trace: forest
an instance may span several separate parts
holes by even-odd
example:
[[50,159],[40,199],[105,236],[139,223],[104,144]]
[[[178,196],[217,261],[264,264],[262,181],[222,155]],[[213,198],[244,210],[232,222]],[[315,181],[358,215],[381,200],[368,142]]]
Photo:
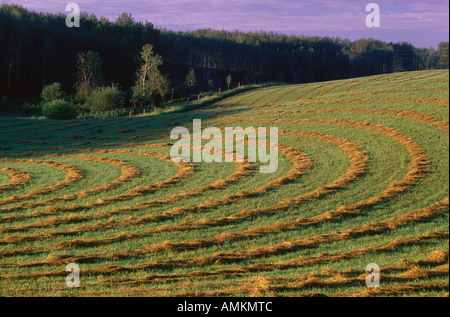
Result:
[[[78,94],[79,102],[84,102],[95,89],[108,87],[123,92],[123,102],[129,105],[136,104],[139,100],[132,98],[138,86],[139,78],[158,83],[148,91],[152,96],[150,103],[160,105],[162,100],[183,98],[206,91],[214,91],[246,85],[274,82],[295,84],[357,77],[404,71],[449,68],[449,42],[441,42],[437,50],[430,48],[418,48],[406,42],[388,43],[372,39],[348,40],[339,38],[292,36],[265,31],[249,33],[211,30],[207,29],[184,32],[176,32],[156,28],[151,22],[138,22],[129,14],[123,13],[114,21],[97,17],[93,14],[82,13],[80,27],[68,28],[65,23],[66,15],[62,14],[36,13],[18,5],[3,4],[0,9],[0,95],[3,99],[26,98],[39,98],[46,85],[58,83],[61,90],[71,95]],[[142,70],[145,46],[149,57],[157,64],[153,70]]]

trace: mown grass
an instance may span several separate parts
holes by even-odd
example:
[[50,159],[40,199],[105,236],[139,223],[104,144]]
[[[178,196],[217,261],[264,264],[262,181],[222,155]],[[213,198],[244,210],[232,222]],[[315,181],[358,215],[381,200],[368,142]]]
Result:
[[[228,296],[248,296],[256,292],[271,296],[301,296],[309,294],[342,295],[367,291],[364,281],[325,286],[296,286],[306,273],[320,275],[324,268],[344,272],[350,267],[363,273],[366,265],[372,262],[384,267],[400,263],[403,259],[414,260],[423,259],[434,251],[446,251],[448,264],[448,208],[435,214],[374,233],[369,232],[343,239],[329,240],[304,247],[272,252],[270,248],[279,244],[311,239],[390,220],[429,206],[448,197],[449,188],[448,141],[448,70],[393,74],[315,84],[260,87],[227,96],[223,100],[213,99],[189,106],[185,111],[144,117],[66,122],[34,120],[1,121],[0,132],[2,157],[53,161],[72,165],[83,171],[83,178],[56,190],[33,198],[0,206],[0,295],[126,296]],[[254,164],[251,172],[221,188],[209,189],[190,197],[158,203],[150,207],[126,209],[140,204],[163,200],[230,177],[239,167],[232,163],[196,164],[194,172],[167,187],[112,202],[96,203],[171,178],[180,168],[159,158],[142,155],[146,153],[169,154],[170,145],[156,146],[172,142],[168,137],[172,126],[184,124],[191,130],[192,118],[202,118],[203,127],[250,126],[277,126],[280,130],[318,133],[344,139],[359,146],[369,159],[363,173],[333,191],[285,208],[263,211],[281,201],[310,193],[339,179],[352,165],[345,150],[316,136],[280,134],[279,143],[306,153],[313,165],[294,180],[262,193],[216,205],[211,202],[227,199],[232,194],[250,192],[287,174],[295,165],[286,155],[280,154],[278,172],[268,175],[258,173],[259,163]],[[393,128],[423,149],[428,161],[423,173],[409,185],[390,197],[350,214],[281,230],[269,230],[271,226],[313,217],[381,195],[386,189],[407,177],[414,158],[403,143],[388,133],[382,133],[377,127]],[[128,181],[103,191],[46,206],[15,208],[24,203],[35,203],[71,195],[109,184],[121,176],[121,168],[92,160],[44,156],[54,154],[108,158],[123,161],[139,169],[140,173]],[[23,169],[31,174],[29,183],[0,192],[0,200],[50,186],[64,179],[65,173],[46,166],[0,162],[0,166]],[[429,284],[449,280],[445,272],[436,277],[381,281],[387,296],[436,296],[444,293],[439,287],[413,291],[402,290],[390,294],[393,285]],[[80,257],[109,255],[86,263],[81,260],[82,288],[69,290],[65,286],[65,260],[51,262],[58,256]],[[368,248],[375,248],[361,254],[315,264],[282,268],[281,264],[297,259],[319,258],[325,254],[338,255]],[[220,254],[234,254],[264,247],[268,252],[233,260],[206,262],[202,265],[190,262]],[[235,215],[243,210],[260,210],[260,214],[213,225],[201,223]],[[376,249],[403,238],[416,241],[385,251]],[[135,223],[139,220],[181,209],[187,210],[156,221],[151,220]],[[88,246],[53,247],[73,241],[92,241]],[[102,239],[119,237],[125,233],[137,236],[102,244]],[[97,153],[101,149],[133,151],[137,154]],[[440,238],[413,239],[437,232],[445,234]],[[121,251],[143,250],[140,254],[119,257]],[[67,223],[47,225],[44,221],[67,219]],[[8,175],[0,172],[0,185],[9,182]],[[218,272],[211,276],[194,275],[195,271]],[[252,281],[261,277],[267,281],[269,287],[259,280],[256,291]],[[107,272],[111,265],[132,269]],[[257,264],[268,268],[244,271]],[[256,228],[262,229],[259,234],[244,235]],[[46,277],[32,276],[43,272],[54,272]],[[384,113],[380,110],[401,110],[401,113]],[[21,237],[25,239],[17,242],[2,240]],[[409,269],[405,266],[394,273],[401,274]],[[158,245],[162,247],[161,251],[146,248]],[[365,126],[345,122],[367,122]],[[74,212],[69,208],[74,205],[81,205]],[[176,262],[172,265],[149,265]],[[164,248],[171,243],[175,249]],[[344,112],[355,108],[361,111]],[[110,224],[102,229],[99,224]],[[25,224],[32,227],[21,230]]]

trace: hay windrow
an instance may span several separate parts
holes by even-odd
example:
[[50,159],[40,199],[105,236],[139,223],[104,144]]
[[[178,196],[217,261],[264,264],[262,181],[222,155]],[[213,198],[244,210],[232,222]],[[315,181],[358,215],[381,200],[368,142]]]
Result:
[[[87,296],[238,296],[355,297],[448,295],[449,258],[448,243],[448,164],[445,159],[448,154],[448,70],[424,72],[408,72],[301,85],[267,86],[238,94],[196,109],[158,115],[111,119],[46,122],[34,120],[3,120],[0,129],[1,175],[0,230],[0,281],[3,295],[72,295],[65,285],[65,264],[78,263],[82,271],[82,283],[78,293]],[[193,118],[202,118],[204,125],[220,127],[223,135],[224,126],[277,126],[282,142],[278,144],[286,171],[265,181],[257,172],[258,166],[245,161],[230,166],[219,179],[214,166],[172,162],[168,154],[173,144],[168,135],[174,126],[191,127]],[[379,263],[382,275],[380,288],[368,289],[365,284],[367,263]],[[155,169],[170,166],[170,175],[160,181],[145,175],[155,161]],[[100,174],[115,170],[107,181],[95,180],[97,167]],[[346,163],[331,175],[324,174],[336,164]],[[44,173],[58,172],[53,183]]]
[[30,181],[31,177],[29,173],[27,171],[23,170],[6,167],[0,166],[0,171],[6,172],[9,176],[10,177],[10,181],[6,184],[0,185],[0,192],[3,191],[11,189],[20,185],[26,184]]

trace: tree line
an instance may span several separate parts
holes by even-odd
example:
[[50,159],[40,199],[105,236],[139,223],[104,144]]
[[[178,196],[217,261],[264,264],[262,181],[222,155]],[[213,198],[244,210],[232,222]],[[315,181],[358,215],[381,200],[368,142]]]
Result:
[[296,36],[263,32],[231,32],[206,29],[189,32],[175,32],[156,28],[149,22],[136,22],[130,14],[123,13],[115,21],[82,12],[80,28],[66,28],[64,14],[37,13],[16,5],[3,4],[0,8],[0,96],[11,98],[38,97],[46,86],[55,82],[81,103],[87,101],[93,91],[107,87],[123,92],[124,103],[130,106],[147,103],[156,106],[163,100],[182,98],[199,92],[231,88],[235,86],[270,82],[297,83],[332,80],[394,72],[445,68],[449,68],[449,42],[441,42],[437,51],[431,48],[417,48],[406,42],[388,43],[372,39],[364,39],[353,41],[337,38]]

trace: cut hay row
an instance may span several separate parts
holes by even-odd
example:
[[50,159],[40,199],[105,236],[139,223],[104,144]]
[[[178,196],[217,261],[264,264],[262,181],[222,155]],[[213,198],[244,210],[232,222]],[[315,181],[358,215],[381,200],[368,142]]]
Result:
[[[408,89],[407,91],[395,90],[380,90],[367,92],[363,92],[347,94],[338,95],[326,96],[317,97],[318,100],[332,99],[347,97],[371,96],[381,95],[398,94],[408,92],[408,93],[415,92],[443,92],[449,90],[445,88],[417,88],[415,89]],[[433,99],[429,98],[423,98],[419,99],[403,99],[407,101],[412,100],[416,100],[427,103],[432,103],[446,105],[448,106],[448,99],[442,98],[437,98]],[[334,100],[334,102],[347,101],[353,101],[345,99],[343,100]],[[364,100],[354,100],[357,101],[364,102]],[[399,99],[400,103],[403,100]]]
[[[425,208],[412,211],[406,214],[383,221],[367,224],[363,227],[353,228],[343,231],[335,231],[328,234],[309,237],[309,238],[280,243],[272,246],[255,248],[243,251],[236,251],[224,253],[217,253],[213,255],[190,259],[177,260],[157,261],[143,265],[139,265],[139,269],[186,267],[190,267],[198,265],[207,265],[213,263],[230,263],[241,262],[247,259],[273,255],[292,251],[296,249],[303,248],[312,247],[318,244],[334,241],[345,240],[364,235],[374,235],[383,233],[389,231],[393,231],[406,224],[426,220],[444,212],[448,214],[449,200],[447,197],[446,199]],[[75,256],[56,254],[49,255],[47,259],[33,262],[11,265],[17,267],[29,267],[73,263],[88,263],[110,258],[127,258],[131,256],[141,255],[153,251],[158,251],[169,250],[171,246],[164,245],[158,248],[152,247],[139,250],[123,251],[112,254],[102,254],[82,256]],[[444,233],[426,234],[425,238],[444,236],[448,237],[448,233]],[[0,275],[1,279],[24,278],[21,274],[15,277]],[[85,274],[90,274],[95,271],[85,271]],[[56,273],[47,272],[46,276]],[[374,248],[366,248],[372,251]],[[100,272],[98,268],[95,272]],[[131,269],[131,266],[125,269]],[[135,266],[133,270],[138,269]],[[338,256],[342,256],[341,252]]]
[[[67,123],[63,122],[57,122],[53,123],[47,123],[38,125],[34,125],[30,126],[30,123],[25,125],[29,127],[23,127],[19,129],[11,130],[3,132],[0,133],[0,135],[3,135],[17,133],[21,133],[30,131],[34,131],[38,130],[42,128],[43,129],[50,127],[56,127],[60,126],[64,129],[68,128],[67,127]],[[85,122],[83,123],[78,123],[73,126],[76,126],[85,125],[89,124]],[[22,124],[17,125],[22,127]]]
[[[387,99],[376,99],[354,100],[319,101],[313,102],[308,102],[299,104],[279,105],[267,105],[258,107],[258,110],[274,109],[281,108],[301,106],[307,106],[340,104],[345,105],[358,103],[365,104],[377,103],[408,102],[421,102],[435,104],[443,104],[448,106],[449,102],[448,99],[414,99],[392,98]],[[433,116],[424,113],[420,113],[412,111],[387,109],[336,109],[336,111],[332,109],[326,109],[328,110],[317,110],[317,112],[322,111],[324,113],[331,112],[361,112],[387,114],[394,114],[400,116],[408,117],[430,123],[437,123],[440,129],[448,129],[448,123],[440,120]],[[247,114],[235,114],[227,115],[225,110],[224,112],[215,111],[208,117],[213,118],[218,118],[239,117]],[[143,133],[154,132],[154,130],[130,130],[127,132],[139,132]],[[191,113],[189,113],[177,118],[177,119],[191,117]],[[315,113],[314,110],[305,110],[302,112],[297,113]],[[129,139],[136,139],[141,138],[138,136],[128,136]],[[117,139],[120,137],[101,137],[104,139]],[[159,132],[171,132],[168,128],[167,130],[162,130]],[[274,113],[287,113],[287,111],[283,111],[281,112],[271,112]],[[270,114],[268,113],[258,112],[258,115],[263,114]],[[183,125],[180,122],[179,125]]]
[[311,88],[303,92],[294,99],[297,101],[302,100],[306,95],[312,92],[325,86],[327,85],[325,84],[320,84],[322,85],[318,85]]
[[[149,283],[190,282],[197,280],[202,280],[201,288],[209,288],[220,289],[213,295],[224,295],[223,291],[229,287],[230,281],[226,280],[220,283],[214,282],[208,282],[204,283],[204,281],[222,277],[226,279],[231,279],[242,276],[239,288],[234,288],[235,292],[230,289],[225,291],[231,294],[242,293],[249,293],[254,296],[259,291],[261,286],[265,285],[264,289],[268,290],[268,286],[283,287],[274,285],[274,283],[285,285],[294,281],[299,281],[303,282],[313,278],[338,277],[352,277],[356,275],[363,280],[357,280],[358,284],[365,284],[365,279],[368,274],[365,270],[357,270],[349,268],[347,271],[337,271],[331,267],[323,269],[317,273],[314,271],[309,273],[286,277],[264,277],[260,274],[258,277],[247,280],[244,277],[249,273],[242,268],[231,271],[223,272],[213,272],[195,271],[188,274],[177,274],[149,276],[138,279],[123,279],[114,283],[128,286],[135,285],[148,285]],[[387,279],[392,278],[392,274],[403,270],[400,277],[401,281],[407,278],[415,279],[420,278],[427,278],[435,276],[448,276],[448,251],[439,250],[433,252],[423,259],[414,260],[404,259],[399,263],[379,268],[383,275],[383,284]],[[98,285],[107,285],[113,282],[107,279],[100,282],[88,283],[82,287],[88,289]],[[263,268],[259,273],[275,271],[269,269]],[[175,296],[188,296],[185,292],[176,294]],[[177,283],[173,289],[178,291],[180,287]],[[170,287],[164,287],[165,291],[170,290]],[[204,294],[204,296],[212,296],[213,294],[208,295]],[[307,283],[304,287],[309,287]],[[157,287],[153,290],[157,291]]]
[[[308,219],[301,218],[294,221],[286,222],[260,228],[249,229],[243,232],[237,233],[222,234],[208,239],[198,239],[191,241],[182,242],[175,244],[165,243],[162,245],[157,245],[146,248],[147,251],[160,250],[165,250],[196,248],[208,246],[212,244],[217,244],[232,239],[247,238],[281,230],[287,230],[295,228],[301,225],[306,225],[316,223],[354,213],[359,212],[366,207],[374,205],[405,190],[414,184],[417,180],[421,178],[428,165],[428,158],[423,154],[424,150],[419,147],[415,142],[406,137],[396,130],[380,126],[371,126],[368,124],[361,124],[366,128],[370,127],[375,130],[382,132],[397,139],[397,141],[406,147],[413,159],[410,167],[410,171],[402,181],[393,183],[379,196],[370,198],[353,205],[345,205],[335,211],[329,212],[325,214]],[[341,187],[350,180],[354,180],[359,175],[365,171],[365,166],[368,161],[368,157],[357,148],[357,145],[347,143],[349,142],[335,137],[325,136],[321,137],[340,141],[343,149],[351,159],[353,164],[348,173],[344,175],[341,179],[330,185],[317,190],[311,194],[302,195],[294,199],[289,199],[280,202],[274,206],[266,208],[254,210],[244,210],[234,215],[227,217],[216,219],[209,219],[201,220],[197,223],[178,225],[185,230],[194,226],[212,226],[222,224],[267,212],[271,212],[292,206],[315,197],[323,195]],[[77,241],[78,244],[70,243],[62,243],[60,247],[65,248],[68,246],[83,246],[92,244],[94,241]],[[113,238],[113,241],[142,236],[140,234],[134,235],[125,234]],[[161,232],[160,228],[145,233],[146,235]],[[27,251],[23,250],[13,250],[14,254],[33,251],[29,249]],[[99,243],[108,243],[108,239],[103,240],[99,240]],[[347,121],[342,120],[340,124],[349,124]],[[361,125],[360,122],[352,122],[351,124]],[[59,249],[56,245],[51,248]],[[302,135],[304,133],[298,132],[296,134]],[[172,231],[176,229],[172,228],[167,230]],[[183,229],[176,228],[178,231]]]
[[[437,129],[445,131],[449,134],[449,122],[440,120],[434,116],[424,113],[417,112],[406,110],[382,109],[369,109],[365,108],[357,109],[332,109],[321,109],[299,110],[278,110],[267,112],[258,112],[258,115],[267,116],[274,114],[306,114],[329,113],[351,113],[374,114],[393,115],[423,122],[436,128]],[[233,115],[219,115],[215,118],[223,119],[237,117],[242,117],[244,114],[237,114]],[[270,107],[266,107],[263,109],[270,109]]]
[[280,96],[268,103],[271,104],[276,103],[278,102],[287,96],[294,92],[298,90],[303,89],[303,87],[301,86],[297,87],[293,88],[295,89],[291,89],[284,93]]
[[[246,294],[253,297],[259,297],[264,296],[277,297],[281,292],[290,291],[299,291],[303,292],[309,289],[317,289],[324,288],[328,289],[348,287],[364,287],[368,273],[364,273],[358,277],[346,277],[346,272],[334,272],[331,277],[327,274],[320,276],[316,273],[304,274],[296,277],[294,281],[289,281],[283,280],[274,285],[274,279],[267,279],[261,276],[245,282],[240,287],[227,288],[226,283],[216,284],[209,286],[209,288],[223,288],[218,290],[192,293],[192,291],[175,292],[172,296],[179,297],[187,297],[198,296],[202,297],[221,296],[236,296],[239,294]],[[424,279],[443,278],[448,277],[449,266],[446,264],[432,269],[422,269],[414,268],[401,274],[393,275],[387,275],[383,267],[381,270],[383,273],[383,283],[395,283],[416,282],[420,279]],[[399,286],[403,291],[404,285],[402,284],[385,286],[375,292],[367,293],[367,296],[378,294],[384,291],[395,289],[399,290]],[[446,290],[445,285],[449,285],[443,281],[433,282],[433,290]],[[420,283],[408,288],[420,291],[420,287],[428,288],[429,283]],[[325,296],[337,296],[342,293],[329,294]],[[355,296],[355,293],[351,293],[350,297]]]
[[[4,130],[8,129],[15,128],[23,126],[26,126],[30,124],[27,122],[23,122],[21,123],[8,124],[4,124],[0,125],[0,129],[6,129]],[[2,133],[4,132],[0,132],[0,136]]]
[[0,171],[6,172],[8,175],[10,179],[8,183],[6,184],[0,185],[0,192],[3,191],[11,189],[20,185],[26,184],[26,183],[30,181],[31,177],[29,173],[27,171],[23,170],[0,166]]
[[[378,289],[366,289],[360,292],[348,293],[339,293],[333,294],[330,296],[339,297],[379,297],[398,296],[413,295],[420,292],[420,293],[434,291],[442,291],[444,292],[449,289],[448,280],[441,282],[435,282],[415,284],[413,283],[410,284],[394,285]],[[448,292],[442,296],[448,297]]]
[[5,163],[33,164],[46,166],[57,169],[63,171],[66,175],[65,179],[61,181],[54,185],[45,188],[34,190],[26,194],[19,196],[15,196],[4,199],[0,201],[0,205],[3,205],[17,202],[37,197],[40,195],[54,191],[69,185],[81,179],[84,175],[84,171],[79,169],[74,166],[51,161],[39,161],[23,159],[16,159],[2,158],[0,162]]
[[[393,74],[387,74],[383,77],[385,78],[379,78],[382,80],[376,81],[377,86],[381,86],[379,85],[383,83],[388,83],[389,85],[393,83],[400,82],[406,82],[412,80],[417,79],[417,77],[421,77],[421,75],[416,73],[417,72],[402,72],[404,73],[395,74],[393,77]],[[369,83],[373,83],[370,79],[366,81],[361,81],[352,87],[343,90],[343,92],[347,92],[356,91],[355,87]],[[434,74],[430,74],[430,77],[441,75],[441,73],[436,73]],[[444,73],[443,71],[442,74]]]
[[[244,101],[258,94],[258,91],[247,94],[243,93],[245,94],[237,95],[238,98],[240,95],[240,98],[230,103],[227,102],[232,100],[237,97],[236,96],[232,96],[230,99],[226,99],[217,103],[212,104],[211,106],[205,107],[205,109],[209,109],[217,107],[218,110],[231,107]],[[225,104],[222,106],[220,105]]]
[[[107,158],[81,155],[76,156],[64,155],[42,155],[42,157],[51,158],[75,159],[80,160],[99,162],[106,164],[110,166],[115,166],[121,168],[121,174],[119,178],[110,183],[102,185],[102,186],[88,190],[79,192],[68,196],[52,198],[44,201],[29,203],[23,203],[12,207],[0,209],[0,213],[11,212],[20,209],[25,209],[34,208],[40,206],[45,206],[52,205],[59,202],[65,202],[109,190],[122,184],[129,182],[141,174],[141,171],[135,166],[126,162],[119,160]],[[42,214],[39,212],[35,212],[29,215],[17,215],[0,217],[0,223],[5,222],[9,222],[15,220],[38,217]]]
[[263,100],[269,96],[270,96],[276,93],[282,89],[280,88],[281,89],[276,89],[272,91],[270,91],[266,94],[262,94],[260,97],[249,103],[244,106],[247,107],[252,106],[256,104],[262,100]]
[[[194,172],[194,165],[190,163],[175,163],[171,160],[169,155],[151,152],[134,151],[122,149],[123,150],[105,150],[99,150],[89,149],[85,151],[96,153],[105,154],[126,154],[146,156],[160,159],[171,164],[175,164],[178,168],[177,174],[165,180],[156,182],[156,183],[142,187],[133,189],[129,192],[111,197],[104,197],[101,201],[80,205],[74,205],[62,207],[50,207],[40,212],[37,216],[43,215],[56,214],[63,212],[73,211],[101,206],[114,202],[128,200],[132,198],[174,185],[190,175]],[[39,228],[48,226],[52,226],[74,222],[75,220],[82,221],[84,220],[83,216],[77,216],[73,215],[66,218],[61,218],[55,217],[50,219],[29,224],[21,225],[13,227],[6,227],[0,228],[0,232],[7,233],[22,231],[32,228]]]
[[[376,198],[372,198],[359,204],[355,204],[354,206],[345,206],[348,208],[342,208],[333,213],[330,213],[325,216],[320,217],[316,217],[319,222],[329,218],[336,217],[337,215],[341,216],[348,213],[353,213],[359,211],[368,206],[379,202],[384,199],[404,190],[408,187],[414,182],[416,178],[420,178],[419,171],[415,173],[415,169],[419,169],[427,165],[423,161],[427,159],[422,157],[417,158],[413,159],[413,160],[412,169],[412,173],[407,175],[406,179],[402,182],[395,183],[384,193],[380,196]],[[357,170],[357,172],[350,170],[349,175],[344,175],[343,179],[345,183],[349,179],[355,179],[359,173],[362,173],[365,169],[365,165],[368,160],[368,158],[361,159],[362,155],[360,154],[356,156],[351,152],[346,154],[355,156],[353,168]],[[304,195],[303,197],[298,197],[297,201],[291,200],[286,201],[281,203],[277,206],[268,209],[274,209],[285,208],[294,204],[297,204],[305,199]],[[296,221],[284,224],[284,230],[291,228],[291,226],[299,225]],[[343,185],[339,181],[334,184],[331,184],[328,189],[333,188],[338,188]],[[409,149],[410,153],[416,153],[413,151],[417,151],[418,146],[413,144]],[[218,220],[214,219],[215,220],[210,220],[205,224],[203,222],[199,222],[207,226],[213,225],[212,221],[213,222]],[[247,218],[248,214],[255,215],[255,212],[258,214],[260,211],[255,211],[245,211]],[[235,218],[231,216],[227,219],[219,219],[219,222],[217,223],[221,223],[225,220],[228,221]],[[346,141],[339,140],[344,143],[341,144],[342,148],[349,147],[349,143],[345,144]],[[260,231],[268,232],[261,229],[259,231],[255,229],[253,234],[258,235]],[[123,235],[115,238],[118,240],[126,238],[127,235]],[[410,141],[403,138],[403,143],[409,144]],[[355,162],[361,161],[366,163],[364,163],[359,166]],[[280,227],[274,227],[276,228],[271,230],[281,230]],[[389,134],[396,134],[395,132],[393,133],[391,129]],[[306,200],[311,199],[311,197],[306,197]],[[248,231],[243,235],[248,236]],[[356,145],[352,145],[353,149]],[[395,190],[391,190],[392,186]],[[51,222],[52,225],[56,222]],[[155,229],[151,232],[154,233]],[[318,195],[315,192],[314,195]],[[236,237],[235,233],[233,237]],[[312,222],[314,223],[315,218]],[[267,228],[263,228],[267,230]],[[30,250],[26,251],[29,252]]]
[[[190,212],[199,211],[205,209],[212,208],[227,204],[237,200],[265,193],[269,189],[279,188],[284,184],[295,179],[311,167],[311,163],[307,157],[300,152],[290,148],[281,147],[281,151],[287,155],[289,159],[294,162],[294,166],[288,174],[261,187],[251,192],[243,192],[225,197],[221,200],[217,201],[209,201],[203,204],[186,208],[177,208],[159,215],[152,215],[136,219],[126,219],[123,222],[129,225],[143,223],[151,221],[159,221]],[[318,133],[302,133],[304,135],[318,138],[340,147],[350,158],[352,162],[352,166],[347,173],[342,176],[339,180],[331,184],[313,192],[302,196],[302,199],[307,200],[320,197],[337,189],[356,178],[357,176],[365,171],[365,167],[368,161],[368,157],[361,151],[357,145],[349,142],[344,139],[325,135]],[[253,212],[248,213],[244,211],[234,215],[224,218],[209,220],[203,220],[194,223],[175,226],[160,227],[154,230],[147,231],[144,233],[131,235],[124,233],[112,239],[106,239],[99,241],[74,241],[70,243],[64,243],[51,247],[56,249],[100,243],[105,243],[144,236],[153,234],[158,232],[178,230],[187,230],[192,227],[217,225],[237,220],[241,220],[253,215]],[[107,229],[119,225],[116,223],[110,223],[105,225],[96,225],[93,227],[83,226],[83,230],[92,230]],[[79,221],[94,218],[90,214],[79,219],[73,216],[70,217],[72,221]],[[1,241],[17,241],[18,237],[7,237]],[[137,210],[133,206],[125,209],[127,212],[131,210]],[[21,236],[18,241],[28,238]],[[124,210],[114,211],[115,214]],[[149,206],[145,204],[138,208]],[[268,212],[264,208],[261,212]],[[27,248],[26,252],[32,251]],[[64,234],[68,234],[67,230]],[[70,232],[76,232],[76,230]]]
[[[240,285],[237,287],[229,288],[231,282],[226,280],[221,282],[203,282],[207,279],[213,278],[216,276],[201,276],[202,283],[194,285],[206,289],[215,289],[214,291],[204,292],[195,291],[196,296],[217,296],[245,294],[252,296],[277,296],[276,291],[280,291],[292,289],[304,290],[313,287],[325,287],[329,286],[340,287],[351,284],[355,284],[360,287],[365,284],[365,280],[368,274],[363,270],[357,270],[351,269],[344,271],[337,271],[331,268],[323,269],[319,273],[314,272],[286,277],[268,277],[260,275],[249,279],[244,279],[240,282],[234,283]],[[383,283],[390,282],[404,282],[409,280],[414,281],[418,279],[426,279],[440,277],[448,277],[448,251],[433,251],[427,258],[416,260],[408,260],[404,259],[400,263],[380,268],[380,270],[383,274]],[[180,288],[179,284],[168,285],[164,288],[164,292],[169,292],[174,296],[190,297],[193,296],[192,289],[195,287],[187,287],[187,284],[192,284],[196,278],[200,278],[200,276],[191,274],[191,277],[187,276],[172,277],[169,282],[187,282],[181,285],[181,289],[191,289],[188,291],[179,292]],[[133,280],[126,279],[114,282],[130,288],[134,285],[140,286],[141,290],[145,289],[146,292],[161,292],[160,288],[156,287],[152,288],[148,286],[149,282],[160,283],[169,281],[163,277],[150,280],[146,278]],[[93,293],[88,290],[99,285],[107,285],[112,282],[109,280],[105,280],[95,283],[86,283],[81,287],[90,294]],[[236,278],[239,274],[228,274],[225,278]],[[19,289],[13,291],[25,291]],[[359,277],[354,278],[355,274]]]
[[[253,170],[253,166],[247,161],[238,164],[236,171],[224,180],[220,179],[213,183],[196,188],[191,191],[172,195],[165,199],[156,200],[150,201],[135,205],[121,208],[117,208],[107,212],[101,212],[97,214],[92,214],[78,217],[70,216],[66,218],[61,218],[64,223],[72,223],[69,221],[74,221],[78,222],[88,220],[114,215],[128,213],[156,206],[170,203],[175,201],[193,197],[199,195],[203,192],[213,190],[220,190],[225,188],[231,184],[249,175]],[[0,240],[0,245],[28,241],[33,241],[45,239],[57,236],[75,235],[84,232],[105,230],[122,225],[129,225],[157,221],[170,218],[176,215],[173,210],[160,215],[151,215],[140,218],[129,217],[120,222],[110,222],[98,224],[92,226],[84,225],[80,228],[76,228],[72,230],[60,231],[48,231],[42,235],[37,235],[7,236]],[[122,234],[110,241],[115,242],[125,239],[130,239],[132,235]],[[58,249],[62,249],[71,246],[62,244],[53,246]],[[32,250],[28,249],[27,253],[32,252],[41,252],[35,249]],[[78,243],[75,241],[69,244],[74,246]],[[141,233],[142,237],[145,234]],[[86,246],[89,243],[85,242]]]
[[429,80],[428,79],[442,75],[446,75],[448,72],[448,70],[443,70],[443,71],[432,73],[431,73],[427,75],[420,75],[411,77],[403,78],[394,82],[389,84],[390,85],[396,85],[401,84],[406,82],[411,83],[411,82],[425,79]]
[[[395,102],[405,103],[412,102],[424,102],[420,99],[414,99],[392,98],[379,99],[373,98],[375,99],[353,100],[343,100],[321,101],[315,101],[302,103],[298,104],[280,105],[269,105],[257,108],[259,109],[257,110],[273,109],[293,107],[310,106],[321,105],[319,106],[338,104],[342,105],[357,104],[365,104],[363,105],[374,103],[387,103],[387,104]],[[443,99],[426,99],[426,103],[435,104],[442,104],[447,103],[450,101]]]
[[[2,182],[0,191],[7,201],[0,204],[0,295],[44,295],[229,296],[448,296],[448,232],[449,206],[447,176],[448,134],[448,70],[391,74],[293,86],[272,86],[244,92],[195,110],[158,116],[89,121],[17,123],[1,122],[0,141]],[[246,161],[222,166],[172,162],[168,154],[173,142],[168,137],[173,126],[192,127],[192,118],[201,118],[203,126],[217,126],[223,131],[225,126],[278,126],[281,171],[268,179],[257,173],[257,166]],[[382,286],[375,290],[365,289],[366,263],[379,263],[382,271]],[[65,287],[66,263],[78,263],[82,271],[82,283],[79,289],[69,290]],[[55,163],[77,168],[82,174],[78,180],[61,187],[70,170],[31,162]],[[53,169],[58,173],[55,181],[41,177]],[[152,173],[160,168],[165,178]],[[97,168],[101,177],[93,179]],[[7,197],[9,191],[18,197]]]
[[[81,228],[69,231],[59,231],[47,232],[44,237],[50,237],[56,235],[67,235],[96,230],[104,230],[123,225],[132,225],[166,220],[187,213],[215,207],[221,205],[225,205],[247,197],[263,194],[268,190],[280,187],[284,184],[295,179],[307,171],[311,166],[311,162],[309,158],[299,151],[291,148],[282,148],[282,150],[294,164],[294,167],[285,175],[251,192],[241,192],[236,194],[225,196],[223,199],[214,201],[209,200],[200,205],[173,209],[157,215],[150,215],[139,218],[129,217],[120,222],[111,222],[104,224],[99,224],[92,226],[85,225]],[[115,209],[106,213],[94,214],[84,216],[80,219],[73,216],[68,217],[72,221],[80,221],[94,219],[101,217],[127,213],[155,206],[198,195],[207,190],[222,189],[234,182],[250,174],[253,169],[252,165],[247,162],[239,164],[235,173],[231,175],[225,180],[219,180],[212,184],[200,187],[188,192],[179,194],[175,194],[166,199],[147,202],[133,206]],[[156,231],[152,230],[134,235],[124,233],[109,240],[105,239],[111,242],[119,241],[125,238],[130,239],[153,234],[167,230],[173,230],[173,227],[159,227]],[[43,236],[11,236],[0,240],[0,244],[22,241],[28,241],[43,238]],[[65,244],[63,243],[56,246],[59,249],[76,246],[77,244],[82,245],[96,244],[98,242],[88,241],[77,241]]]

